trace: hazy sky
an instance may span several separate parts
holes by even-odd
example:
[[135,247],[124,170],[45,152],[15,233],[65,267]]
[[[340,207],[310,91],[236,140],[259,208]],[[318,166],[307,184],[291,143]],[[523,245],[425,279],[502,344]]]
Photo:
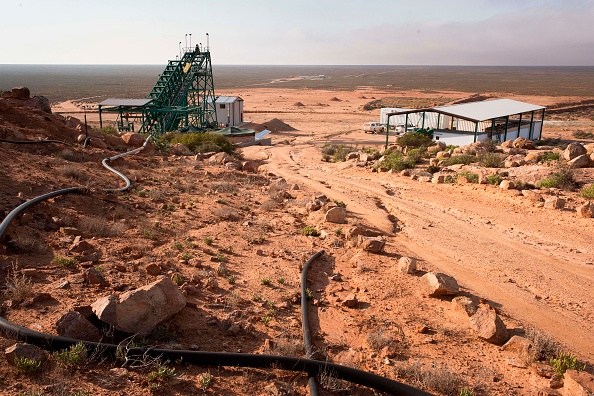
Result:
[[213,64],[334,64],[453,65],[594,65],[594,0],[290,0],[0,0],[0,64],[163,64],[179,53],[179,42],[186,43],[186,34],[192,33],[192,44],[206,43],[205,33],[209,33]]

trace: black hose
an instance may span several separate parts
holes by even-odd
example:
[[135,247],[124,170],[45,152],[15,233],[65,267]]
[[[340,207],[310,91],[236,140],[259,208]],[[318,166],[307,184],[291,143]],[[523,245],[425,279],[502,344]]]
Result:
[[142,146],[130,151],[114,156],[103,159],[102,163],[104,167],[122,178],[125,182],[125,186],[121,188],[111,189],[104,189],[105,192],[124,192],[128,190],[131,185],[130,180],[122,173],[111,167],[108,163],[109,162],[122,157],[129,155],[134,154],[143,150],[147,145],[149,141],[152,137],[152,135],[149,135],[144,142]]
[[[364,371],[336,364],[303,358],[282,356],[238,353],[214,352],[179,350],[133,348],[126,351],[127,356],[148,357],[165,361],[178,361],[203,366],[233,366],[259,368],[268,368],[273,367],[296,372],[306,372],[311,375],[325,372],[334,377],[395,395],[424,396],[432,395],[405,384]],[[88,349],[109,357],[113,357],[124,351],[122,346],[78,340],[39,332],[20,326],[0,317],[0,328],[7,338],[11,338],[39,346],[49,350],[58,350],[67,348],[78,343],[84,344]]]
[[63,141],[55,140],[45,140],[31,141],[27,140],[23,141],[19,140],[15,140],[1,139],[0,137],[0,142],[16,144],[30,144],[49,143],[53,143],[66,145],[70,146],[72,145],[68,143]]
[[[313,352],[308,316],[307,299],[308,301],[307,284],[307,271],[311,263],[312,263],[326,252],[322,250],[313,255],[305,264],[302,270],[301,279],[301,301],[302,321],[303,337],[306,356],[308,359],[312,358]],[[316,378],[317,373],[312,375],[310,373],[308,381],[310,389],[310,396],[318,396],[318,384]]]

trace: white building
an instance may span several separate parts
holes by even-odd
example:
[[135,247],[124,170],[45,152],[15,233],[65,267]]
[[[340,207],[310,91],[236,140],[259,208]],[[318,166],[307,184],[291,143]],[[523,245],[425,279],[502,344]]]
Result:
[[[545,111],[545,107],[508,99],[497,99],[487,101],[475,102],[446,106],[441,106],[430,108],[397,111],[385,114],[386,123],[395,124],[407,123],[426,130],[433,129],[433,139],[442,141],[447,144],[459,146],[489,139],[497,140],[501,142],[522,137],[532,140],[540,140]],[[540,119],[535,119],[535,112],[539,113]],[[406,121],[401,121],[403,116]]]
[[226,127],[235,126],[243,123],[243,99],[237,96],[218,96],[215,102],[217,121],[221,127]]

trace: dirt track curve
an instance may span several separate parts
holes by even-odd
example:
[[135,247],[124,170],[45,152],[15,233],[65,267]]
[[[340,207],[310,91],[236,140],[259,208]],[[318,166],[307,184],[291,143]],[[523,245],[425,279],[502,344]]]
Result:
[[337,169],[338,165],[322,162],[319,148],[305,138],[298,138],[289,146],[279,145],[262,149],[269,157],[266,169],[291,181],[297,181],[338,200],[346,202],[352,218],[362,218],[388,236],[388,241],[402,254],[420,259],[426,268],[443,272],[455,277],[463,289],[490,302],[503,314],[515,318],[527,326],[533,326],[552,335],[584,359],[594,361],[594,260],[593,227],[592,220],[579,218],[571,211],[558,212],[537,208],[525,198],[491,186],[435,184],[418,182],[402,176],[385,173],[373,173],[363,168]]

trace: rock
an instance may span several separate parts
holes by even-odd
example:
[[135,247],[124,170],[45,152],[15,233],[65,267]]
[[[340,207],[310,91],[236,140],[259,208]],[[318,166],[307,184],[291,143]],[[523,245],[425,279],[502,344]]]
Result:
[[545,209],[563,209],[565,205],[565,199],[558,197],[550,197],[552,198],[545,199],[544,206]]
[[109,282],[105,278],[103,274],[95,268],[91,267],[84,270],[83,273],[83,278],[86,283],[93,285],[98,285],[102,287],[106,287],[109,286]]
[[565,371],[564,380],[564,395],[569,396],[585,396],[594,395],[594,377],[591,373],[584,371],[579,371],[572,369]]
[[224,152],[220,152],[211,156],[206,162],[211,165],[222,165],[228,162],[232,162],[232,157],[228,154]]
[[119,296],[112,295],[101,298],[92,304],[93,311],[99,319],[113,326],[117,329],[130,334],[138,334],[143,337],[151,333],[155,326],[179,312],[186,304],[185,298],[177,286],[168,277],[162,277],[161,279],[135,290],[129,291]]
[[380,237],[368,237],[360,235],[357,238],[357,246],[361,247],[363,250],[368,251],[374,253],[378,253],[382,252],[386,242],[384,238]]
[[576,210],[579,216],[585,218],[593,218],[594,216],[594,205],[589,201],[584,204],[577,207]]
[[316,200],[308,202],[307,201],[305,208],[310,212],[320,210],[322,205],[320,201]]
[[564,384],[563,379],[563,375],[557,374],[555,374],[550,378],[549,385],[551,389],[558,389],[562,388]]
[[530,370],[536,374],[537,375],[544,378],[551,378],[555,373],[554,369],[548,364],[536,362],[535,362],[530,366]]
[[399,259],[398,264],[398,271],[403,274],[413,274],[415,273],[417,269],[416,260],[413,258],[403,256]]
[[545,153],[540,151],[531,151],[524,157],[524,161],[527,163],[536,163],[540,161],[544,156]]
[[184,156],[191,155],[192,155],[192,152],[188,147],[181,143],[177,143],[175,144],[169,148],[169,152],[174,155]]
[[501,145],[502,148],[512,148],[513,146],[513,140],[508,140],[504,142]]
[[33,99],[35,108],[47,113],[51,114],[52,113],[51,109],[51,105],[49,99],[43,96],[34,96]]
[[13,87],[11,91],[11,97],[15,99],[29,99],[30,97],[30,92],[29,88],[25,87]]
[[356,238],[361,235],[365,235],[366,233],[365,228],[359,225],[355,225],[350,227],[345,230],[345,237],[348,241],[349,240]]
[[360,152],[351,152],[347,154],[345,158],[346,158],[347,162],[349,160],[359,159]]
[[584,154],[576,157],[569,161],[568,160],[568,165],[570,169],[586,168],[590,165],[590,158],[588,155]]
[[505,190],[513,189],[517,186],[515,184],[513,181],[509,180],[504,180],[500,183],[499,187],[502,189],[507,189]]
[[539,202],[543,200],[542,197],[542,196],[538,191],[532,190],[522,190],[521,193],[523,196],[527,197],[530,201],[535,202]]
[[255,161],[243,161],[241,164],[241,170],[252,173],[257,173],[259,167],[259,163]]
[[128,145],[135,147],[140,147],[144,144],[144,140],[143,136],[138,133],[131,132],[127,132],[121,136],[122,140]]
[[445,181],[445,175],[441,174],[437,175],[434,175],[432,178],[431,182],[435,184],[443,184]]
[[344,224],[346,221],[346,208],[342,207],[333,207],[326,212],[325,218],[325,222],[327,222],[339,224]]
[[107,148],[107,144],[102,140],[98,138],[90,138],[89,140],[89,144],[92,148],[93,147],[101,149],[105,149]]
[[436,154],[436,158],[439,159],[451,158],[451,154],[449,152],[445,151],[440,151]]
[[76,311],[70,311],[64,315],[57,321],[56,326],[57,333],[62,336],[77,339],[88,341],[97,342],[101,341],[101,334],[99,330],[80,313]]
[[587,150],[582,144],[575,142],[574,143],[570,143],[564,151],[562,155],[562,158],[567,161],[570,161],[579,156],[587,154]]
[[154,263],[150,263],[152,264],[148,264],[145,269],[148,274],[151,275],[155,276],[159,275],[161,271],[161,267],[158,265]]
[[316,200],[322,203],[323,204],[325,204],[329,202],[329,200],[325,194],[318,193],[313,195],[312,200]]
[[469,317],[475,314],[477,310],[477,307],[473,301],[469,297],[465,296],[458,296],[452,299],[452,305],[454,310],[463,313]]
[[534,142],[525,138],[519,137],[513,141],[513,147],[522,149],[533,150],[535,147]]
[[242,168],[241,162],[237,161],[232,161],[225,163],[225,167],[230,170],[241,170]]
[[455,295],[459,293],[459,286],[456,280],[452,277],[445,274],[441,273],[428,272],[420,278],[424,290],[424,294],[434,297],[438,296],[451,295]]
[[43,363],[46,359],[46,355],[44,351],[40,348],[36,346],[24,343],[15,343],[15,344],[5,349],[5,355],[7,360],[10,364],[14,365],[15,358],[20,357],[38,361]]
[[498,315],[495,310],[486,304],[482,304],[474,315],[469,318],[471,326],[478,336],[488,342],[499,345],[505,343],[509,337],[507,329],[505,325]]
[[298,184],[292,184],[290,187],[291,190],[300,190],[300,188]]
[[528,361],[532,355],[533,351],[533,343],[529,339],[520,336],[514,335],[500,348],[504,351],[510,352],[516,355],[524,361]]
[[356,307],[358,303],[358,301],[355,294],[354,293],[350,293],[343,299],[342,304],[344,306],[352,308]]

